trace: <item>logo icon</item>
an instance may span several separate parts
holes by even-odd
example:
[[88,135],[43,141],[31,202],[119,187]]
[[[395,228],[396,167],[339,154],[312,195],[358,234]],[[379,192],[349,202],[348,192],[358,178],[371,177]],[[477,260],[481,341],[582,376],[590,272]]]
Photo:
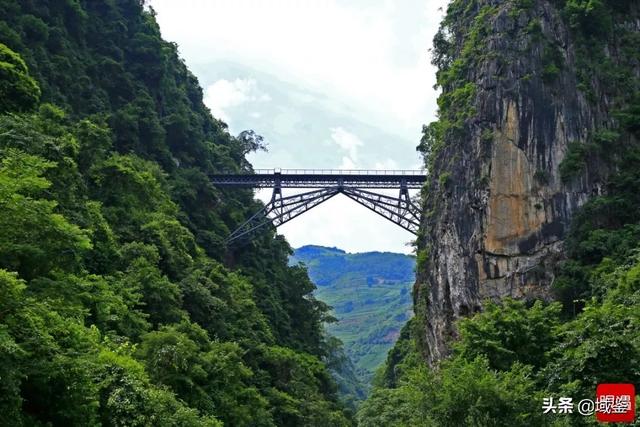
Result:
[[596,400],[595,405],[596,419],[601,422],[633,422],[635,417],[635,388],[633,384],[617,383],[619,384],[598,384],[596,391]]

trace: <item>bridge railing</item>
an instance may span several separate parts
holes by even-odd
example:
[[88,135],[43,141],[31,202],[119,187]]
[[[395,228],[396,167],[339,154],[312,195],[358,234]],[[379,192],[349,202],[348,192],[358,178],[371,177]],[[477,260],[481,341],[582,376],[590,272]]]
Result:
[[375,170],[355,169],[351,170],[339,169],[285,169],[275,168],[273,169],[254,169],[254,174],[267,175],[271,175],[275,173],[279,173],[289,175],[370,175],[393,176],[408,176],[422,176],[426,174],[424,170]]

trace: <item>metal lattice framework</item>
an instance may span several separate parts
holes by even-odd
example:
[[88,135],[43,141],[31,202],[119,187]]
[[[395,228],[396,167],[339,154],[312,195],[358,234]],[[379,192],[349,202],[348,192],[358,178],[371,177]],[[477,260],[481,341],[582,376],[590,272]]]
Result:
[[[409,189],[421,188],[425,180],[424,172],[411,170],[398,171],[342,170],[307,170],[275,169],[273,170],[258,170],[253,174],[224,174],[212,176],[212,180],[215,185],[223,187],[264,188],[274,188],[271,200],[265,206],[237,228],[227,239],[227,244],[250,238],[256,231],[270,224],[278,227],[338,194],[342,194],[391,221],[413,234],[417,234],[420,223],[421,211],[411,200]],[[284,197],[282,196],[282,188],[317,188],[319,189]],[[371,191],[371,189],[399,189],[399,196],[395,197]]]

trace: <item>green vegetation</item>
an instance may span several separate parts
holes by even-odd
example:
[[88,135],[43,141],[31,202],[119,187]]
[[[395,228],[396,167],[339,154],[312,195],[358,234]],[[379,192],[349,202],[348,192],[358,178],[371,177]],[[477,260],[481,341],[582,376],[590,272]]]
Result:
[[[411,315],[411,287],[414,280],[414,258],[404,254],[374,252],[349,254],[339,249],[314,246],[305,246],[295,250],[290,262],[296,263],[302,262],[307,266],[311,279],[318,287],[314,295],[334,308],[332,312],[338,321],[327,325],[327,331],[344,342],[345,352],[354,365],[356,378],[361,383],[359,392],[354,395],[352,389],[351,400],[362,400],[369,387],[374,372],[384,362],[387,353],[397,339],[400,329]],[[338,383],[343,388],[343,382]]]
[[438,178],[438,182],[441,188],[446,188],[450,182],[451,180],[451,173],[449,172],[442,172]]
[[569,143],[567,152],[560,165],[559,170],[562,180],[566,182],[575,177],[585,169],[587,163],[588,149],[586,145],[579,142],[573,142]]
[[363,403],[358,414],[359,425],[420,426],[496,425],[530,426],[535,425],[592,425],[595,420],[580,415],[542,414],[541,407],[543,397],[571,396],[574,400],[593,399],[596,385],[605,382],[629,382],[637,384],[640,379],[637,367],[640,362],[640,251],[636,251],[624,265],[599,274],[596,283],[608,288],[603,297],[589,301],[582,312],[569,320],[563,320],[560,303],[545,305],[538,302],[529,307],[523,302],[506,300],[500,305],[488,304],[484,312],[458,322],[460,338],[453,346],[453,355],[432,370],[426,367],[418,350],[412,322],[408,323],[400,339],[390,354],[385,368],[378,373],[371,397]]
[[28,73],[27,67],[21,57],[10,49],[5,44],[0,43],[0,113],[11,111],[27,111],[34,108],[38,101],[40,96],[40,91],[39,87],[35,81]]
[[418,250],[416,258],[416,268],[415,266],[416,271],[423,271],[427,268],[430,252],[428,248]]
[[324,338],[323,325],[329,308],[312,297],[314,287],[303,268],[287,266],[290,246],[268,229],[251,244],[236,251],[223,246],[224,236],[260,206],[248,191],[228,194],[210,185],[207,175],[222,171],[251,171],[244,155],[262,144],[247,134],[236,139],[228,134],[225,124],[213,119],[202,101],[202,90],[177,54],[177,46],[162,40],[152,11],[146,12],[139,0],[109,1],[18,2],[2,0],[0,4],[0,321],[0,425],[221,426],[350,426],[349,416],[338,401],[336,386],[325,363],[333,360],[339,345]]
[[623,4],[625,1],[589,0],[566,0],[563,11],[566,18],[572,27],[580,30],[584,33],[595,39],[605,36],[611,30],[613,25],[610,5]]
[[544,46],[541,59],[543,68],[542,73],[542,79],[545,83],[549,84],[555,81],[559,74],[564,62],[560,49],[555,45],[548,43]]
[[[567,185],[589,167],[602,173],[602,191],[590,199],[573,218],[566,244],[566,258],[558,265],[553,286],[557,302],[503,300],[500,304],[485,302],[483,312],[457,321],[458,336],[451,340],[452,356],[432,367],[425,366],[421,346],[424,319],[414,318],[405,326],[384,367],[377,373],[370,398],[362,404],[356,417],[360,426],[458,426],[463,425],[502,426],[576,426],[597,424],[594,418],[573,414],[542,414],[542,397],[570,396],[575,401],[594,398],[597,383],[640,383],[640,239],[640,80],[637,75],[639,33],[633,24],[638,18],[634,2],[623,0],[559,0],[554,2],[569,25],[578,50],[576,73],[586,98],[595,103],[606,99],[610,113],[584,141],[571,143],[559,172]],[[452,1],[440,35],[436,37],[435,62],[445,73],[461,60],[453,54],[469,35],[473,16],[480,15],[475,1]],[[433,150],[444,146],[444,142],[431,136],[445,125],[441,119],[452,113],[440,110],[440,120],[425,128],[422,150],[429,166],[433,160]],[[557,52],[548,49],[542,56],[546,73],[544,84],[551,84],[564,66]],[[548,179],[546,171],[537,171],[534,178],[541,183]],[[427,264],[423,252],[418,251],[420,265]],[[444,87],[449,93],[456,88]],[[460,31],[450,31],[453,25]]]
[[[560,164],[559,169],[561,178],[566,184],[584,172],[590,161],[593,162],[595,158],[599,159],[613,165],[620,164],[620,168],[628,168],[624,156],[630,155],[633,159],[635,147],[617,143],[622,136],[619,131],[607,129],[600,129],[589,136],[587,143],[573,142],[569,143],[567,153]],[[633,125],[629,124],[626,128],[632,130]]]

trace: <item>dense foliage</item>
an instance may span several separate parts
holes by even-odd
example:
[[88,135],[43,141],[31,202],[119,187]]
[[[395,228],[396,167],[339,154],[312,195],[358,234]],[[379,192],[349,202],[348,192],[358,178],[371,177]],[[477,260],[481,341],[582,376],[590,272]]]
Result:
[[460,339],[453,346],[453,356],[431,371],[424,364],[417,348],[413,325],[409,323],[395,347],[390,353],[385,369],[379,373],[371,398],[364,402],[358,415],[359,426],[382,425],[396,426],[413,425],[452,426],[467,425],[507,425],[520,426],[543,425],[588,425],[597,424],[593,418],[576,414],[542,414],[542,397],[570,396],[577,402],[582,399],[594,399],[596,384],[606,382],[640,382],[640,373],[637,368],[640,363],[640,252],[636,252],[624,265],[606,273],[599,273],[597,281],[609,288],[603,299],[590,301],[579,315],[567,321],[562,321],[560,303],[554,303],[546,306],[538,302],[529,307],[523,302],[508,300],[499,305],[490,303],[483,313],[459,322]]
[[354,401],[363,399],[370,385],[375,370],[384,362],[387,353],[396,340],[403,325],[411,317],[411,286],[415,279],[415,260],[412,256],[396,253],[382,252],[348,253],[340,249],[309,245],[296,249],[291,259],[292,263],[302,262],[308,268],[309,276],[318,287],[314,294],[333,308],[332,313],[339,321],[327,324],[327,332],[343,341],[346,355],[353,363],[356,372],[353,378],[338,375],[339,392]]
[[[606,98],[613,107],[607,120],[584,141],[572,143],[559,172],[566,183],[579,178],[589,164],[597,164],[606,172],[602,194],[591,198],[574,217],[566,244],[566,259],[559,264],[554,288],[558,301],[550,304],[506,300],[498,304],[487,303],[483,312],[458,322],[459,339],[451,343],[453,354],[432,369],[426,368],[420,354],[418,318],[408,323],[388,357],[386,367],[378,373],[371,398],[364,402],[357,416],[360,426],[403,426],[407,425],[442,426],[479,425],[485,426],[596,425],[595,418],[572,414],[542,414],[543,397],[571,396],[575,401],[594,398],[597,383],[635,383],[637,392],[640,381],[640,182],[640,80],[637,75],[640,39],[636,24],[639,11],[635,2],[612,0],[558,0],[553,2],[561,10],[577,48],[577,77],[586,96],[593,103]],[[464,70],[480,55],[490,55],[476,39],[486,34],[485,19],[492,7],[480,8],[476,1],[452,1],[441,29],[435,40],[434,63],[439,67],[438,84],[444,89],[439,102],[439,120],[427,127],[420,148],[429,167],[441,152],[447,136],[460,132],[469,114],[467,96],[472,89],[464,80]],[[553,51],[542,54],[546,64],[543,80],[550,85],[560,65]],[[467,32],[457,34],[461,39],[453,39],[448,27],[468,15],[473,15]],[[513,10],[531,7],[535,2],[519,0],[511,2]],[[540,30],[533,21],[528,27],[533,35]],[[418,253],[418,263],[427,261],[426,253]],[[455,58],[451,53],[461,46],[463,53]],[[615,52],[606,46],[616,46]]]
[[580,314],[568,321],[562,321],[560,302],[544,306],[539,302],[529,306],[522,302],[506,300],[501,304],[489,304],[484,312],[459,322],[460,339],[453,346],[453,356],[431,371],[425,366],[416,347],[413,324],[408,323],[400,339],[389,355],[385,369],[379,373],[371,398],[364,402],[358,416],[359,426],[387,425],[392,426],[417,425],[449,426],[470,425],[507,425],[520,426],[543,425],[596,425],[594,418],[573,414],[542,414],[542,397],[570,396],[575,400],[593,399],[596,385],[605,382],[640,382],[640,373],[637,368],[640,363],[640,251],[636,251],[625,264],[610,271],[597,273],[596,282],[608,288],[604,298],[591,300]]
[[270,229],[239,251],[224,247],[224,236],[258,206],[250,192],[225,193],[212,186],[207,177],[212,172],[251,170],[243,155],[261,145],[252,137],[231,138],[224,123],[214,120],[202,102],[202,89],[177,55],[177,46],[162,40],[153,13],[136,0],[28,2],[1,0],[0,9],[0,425],[167,425],[248,426],[349,425],[336,396],[336,387],[323,360],[335,345],[324,341],[322,327],[328,307],[312,298],[313,286],[303,268],[286,265],[291,248]]

